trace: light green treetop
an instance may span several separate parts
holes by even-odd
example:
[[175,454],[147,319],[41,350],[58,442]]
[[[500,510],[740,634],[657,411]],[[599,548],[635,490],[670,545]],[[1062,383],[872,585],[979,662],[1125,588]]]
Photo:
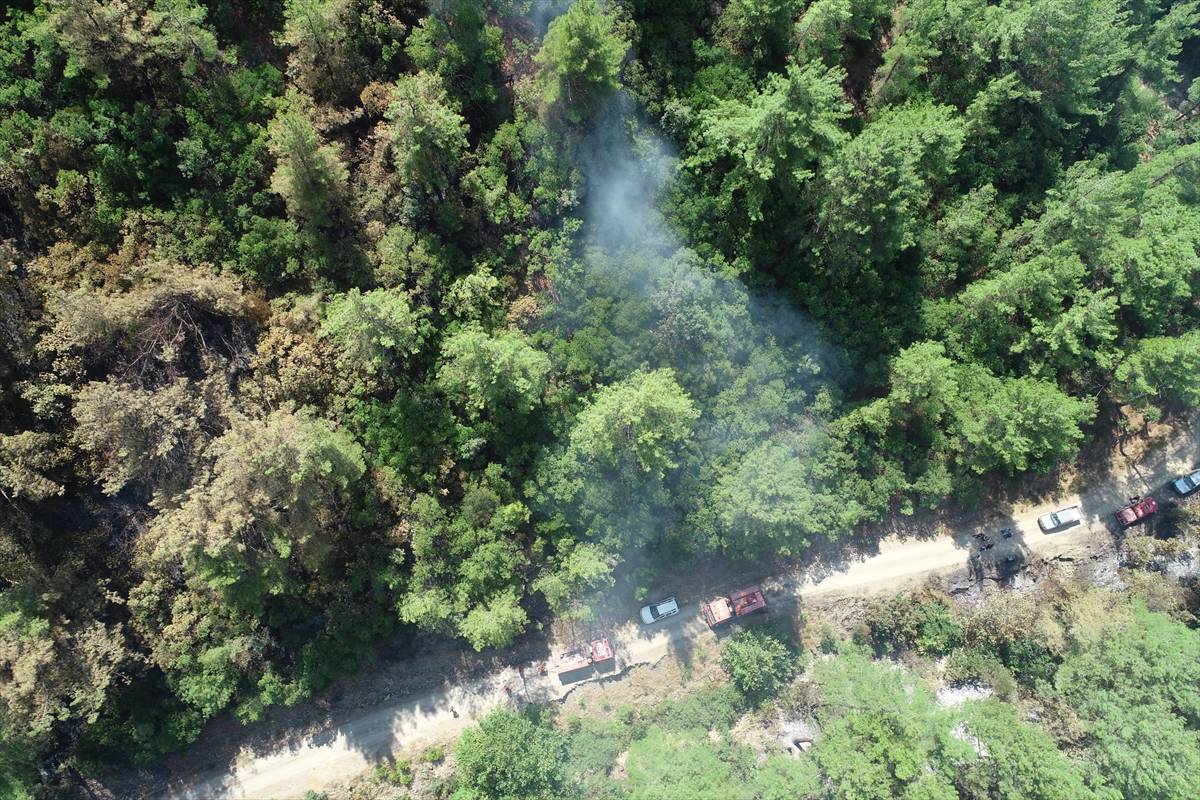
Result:
[[661,478],[666,470],[675,466],[672,449],[687,437],[700,413],[686,393],[677,383],[671,370],[663,369],[651,372],[637,371],[623,382],[598,390],[592,404],[580,414],[570,438],[569,454],[604,471],[631,468]]
[[271,189],[282,196],[290,215],[317,226],[329,225],[331,220],[330,212],[335,209],[345,200],[349,173],[342,159],[339,145],[326,143],[303,112],[298,110],[282,110],[269,125],[269,149],[278,161],[271,179]]
[[478,727],[468,727],[454,749],[457,770],[455,776],[456,791],[452,796],[453,800],[551,800],[561,797],[562,767],[565,757],[562,732],[538,727],[515,711],[499,707],[481,719]]
[[444,391],[462,400],[471,415],[476,416],[485,411],[499,417],[506,412],[526,415],[540,403],[547,386],[547,376],[551,369],[550,359],[544,352],[533,347],[527,335],[518,330],[508,328],[490,336],[476,325],[462,330],[446,340],[442,347],[443,363],[438,373],[438,384]]
[[726,179],[722,190],[727,194],[744,188],[751,219],[762,220],[761,206],[779,193],[792,196],[811,178],[819,160],[835,151],[849,136],[837,125],[850,111],[841,88],[846,75],[841,69],[826,69],[818,62],[804,66],[789,65],[786,75],[771,75],[765,88],[747,103],[740,100],[727,100],[702,115],[704,145],[696,156],[689,160],[689,166],[703,170],[718,156],[729,155],[736,159],[736,165]]
[[620,65],[630,44],[616,29],[614,17],[602,10],[595,0],[577,0],[565,14],[551,22],[542,48],[533,59],[541,68],[537,81],[543,100],[550,105],[561,104],[568,120],[578,123],[588,114],[592,103],[612,95],[620,88],[618,76]]
[[427,191],[447,188],[452,173],[459,167],[468,144],[466,136],[468,128],[455,103],[448,96],[440,76],[426,72],[419,72],[414,75],[400,76],[393,91],[395,98],[384,115],[390,121],[395,166],[406,184],[418,183]]
[[360,363],[371,371],[385,370],[390,364],[418,352],[423,340],[423,334],[419,316],[411,308],[407,294],[398,289],[377,289],[363,293],[356,288],[344,294],[331,299],[326,308],[320,332],[342,347],[346,358]]

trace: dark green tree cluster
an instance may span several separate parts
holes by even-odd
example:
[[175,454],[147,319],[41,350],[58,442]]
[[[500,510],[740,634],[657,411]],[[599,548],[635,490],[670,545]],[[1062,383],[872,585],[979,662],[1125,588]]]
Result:
[[639,56],[625,71],[642,108],[676,142],[683,176],[662,207],[669,223],[705,264],[779,291],[814,318],[830,342],[848,353],[854,378],[832,375],[840,400],[826,426],[830,436],[818,449],[773,444],[735,470],[720,465],[728,539],[747,526],[760,535],[776,524],[795,532],[826,504],[808,500],[824,474],[836,473],[845,520],[823,518],[816,528],[839,532],[886,509],[976,495],[979,475],[1051,470],[1073,454],[1095,421],[1132,406],[1153,417],[1191,405],[1193,374],[1188,368],[1200,247],[1194,117],[1184,98],[1193,85],[1199,11],[1195,3],[986,3],[728,3],[718,15],[704,4],[643,1],[632,4]]
[[[617,566],[635,548],[677,560],[713,552],[801,554],[813,539],[841,537],[865,521],[978,493],[984,477],[1054,469],[1103,423],[1137,408],[1149,419],[1198,402],[1196,293],[1200,246],[1197,2],[1091,0],[881,4],[867,0],[575,1],[541,31],[510,2],[378,0],[34,0],[7,9],[0,30],[0,525],[0,762],[12,787],[99,768],[123,754],[144,765],[196,739],[205,722],[225,710],[255,720],[269,704],[305,701],[403,624],[464,638],[476,648],[511,644],[539,608],[587,619],[590,591],[614,587]],[[894,645],[936,652],[953,646],[953,630],[929,603],[900,609]]]

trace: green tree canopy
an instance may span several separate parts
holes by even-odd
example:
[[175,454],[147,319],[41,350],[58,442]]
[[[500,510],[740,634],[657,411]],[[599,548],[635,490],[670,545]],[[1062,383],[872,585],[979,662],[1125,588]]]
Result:
[[1051,735],[1021,720],[1018,709],[1011,705],[992,699],[965,704],[965,733],[979,741],[980,751],[974,759],[969,758],[956,782],[960,790],[971,797],[989,797],[1017,800],[1021,798],[1060,798],[1075,800],[1104,797],[1108,793],[1093,790],[1084,782],[1081,765],[1062,754]]
[[490,336],[480,328],[472,326],[465,328],[446,340],[442,346],[443,364],[438,373],[438,381],[443,390],[457,398],[472,416],[487,413],[500,420],[526,415],[541,403],[547,386],[547,376],[551,370],[550,360],[544,352],[534,348],[528,336],[518,330],[508,328]]
[[330,224],[332,215],[345,200],[349,173],[342,160],[339,145],[325,142],[302,111],[284,110],[271,121],[269,144],[271,152],[277,159],[277,165],[271,177],[271,189],[282,197],[290,214],[302,221],[319,227]]
[[700,413],[686,393],[677,383],[671,370],[662,369],[651,372],[638,371],[619,383],[603,388],[596,393],[591,404],[580,413],[570,435],[569,456],[601,472],[642,473],[661,480],[666,470],[676,466],[673,456],[674,449],[686,439]]
[[936,188],[949,177],[966,135],[965,123],[952,108],[926,103],[914,103],[883,113],[877,121],[839,150],[825,171],[823,185],[815,190],[820,199],[821,242],[813,246],[835,265],[850,257],[854,262],[887,262],[915,244],[919,222]]
[[340,535],[339,518],[354,487],[366,469],[362,448],[335,424],[282,408],[262,420],[231,416],[231,429],[211,445],[207,454],[213,459],[210,480],[196,484],[183,496],[164,499],[165,510],[155,519],[142,545],[148,567],[182,564],[183,569],[223,595],[228,604],[258,612],[271,595],[297,588],[292,581],[293,570],[319,571],[333,554]]
[[724,8],[718,23],[723,37],[734,50],[755,61],[773,61],[786,52],[790,37],[792,24],[801,9],[801,3],[796,0],[732,0]]
[[1200,405],[1200,332],[1191,331],[1179,337],[1155,337],[1141,340],[1137,346],[1115,370],[1117,382],[1114,392],[1119,399],[1145,408],[1153,403],[1181,403],[1188,406]]
[[846,649],[830,661],[818,661],[814,674],[825,700],[818,719],[822,727],[822,742],[813,752],[819,766],[830,782],[830,794],[835,798],[900,797],[957,798],[949,779],[939,768],[939,745],[953,743],[937,735],[945,722],[933,714],[933,699],[927,689],[904,670],[873,661],[862,652]]
[[1090,422],[1096,413],[1096,402],[1090,398],[1075,398],[1065,394],[1052,384],[1028,378],[996,379],[981,370],[972,370],[964,379],[964,403],[959,407],[957,423],[961,432],[960,460],[976,473],[1000,469],[1012,474],[1028,470],[1047,471],[1076,452],[1084,437],[1082,427]]
[[405,50],[419,69],[440,75],[452,86],[460,87],[471,100],[482,103],[494,103],[499,95],[494,67],[504,58],[503,32],[501,28],[488,23],[487,8],[471,0],[451,0],[447,3],[435,4],[431,11],[410,34],[405,43]]
[[1084,721],[1090,752],[1104,777],[1124,796],[1138,796],[1154,800],[1186,797],[1192,792],[1192,777],[1200,768],[1200,636],[1183,625],[1137,605],[1128,623],[1109,626],[1099,638],[1084,640],[1058,671],[1054,684]]
[[361,87],[362,78],[359,71],[363,66],[349,40],[356,4],[350,0],[286,0],[283,7],[284,27],[276,36],[277,43],[292,49],[288,62],[289,77],[306,93],[316,98],[341,99],[354,96]]
[[457,800],[552,800],[561,796],[563,781],[564,742],[560,732],[539,727],[513,710],[499,707],[481,719],[478,727],[469,727],[454,748],[456,768],[454,780],[458,788],[452,796]]
[[459,625],[459,630],[477,651],[489,646],[498,648],[510,646],[519,634],[524,633],[529,622],[526,612],[521,608],[516,590],[510,590],[493,597],[484,604],[477,606],[470,611]]
[[773,632],[763,628],[754,628],[740,632],[721,643],[721,664],[730,674],[734,685],[751,700],[760,701],[776,694],[794,675],[798,666],[797,659],[786,643]]
[[114,76],[126,81],[140,82],[146,73],[156,74],[173,62],[185,62],[195,66],[196,61],[213,61],[219,54],[217,38],[206,23],[208,11],[203,5],[195,5],[185,0],[159,0],[129,3],[92,0],[61,0],[48,4],[52,12],[46,17],[45,26],[56,33],[70,57],[66,70],[69,75],[81,69],[91,70],[107,79]]
[[818,62],[803,67],[790,65],[785,74],[772,74],[763,90],[746,102],[742,99],[726,100],[701,114],[703,147],[688,163],[694,169],[707,173],[722,156],[732,158],[732,164],[722,186],[723,199],[731,206],[737,200],[745,203],[751,220],[762,220],[762,205],[776,198],[793,198],[813,175],[819,163],[836,152],[848,137],[838,124],[850,112],[840,90],[845,77],[841,71],[824,69]]
[[630,44],[617,30],[614,17],[606,12],[593,0],[575,0],[566,13],[551,22],[542,47],[534,58],[540,69],[537,81],[543,100],[548,104],[560,106],[567,119],[577,123],[587,116],[596,102],[614,94],[620,88],[619,69]]
[[723,476],[714,493],[719,521],[723,530],[722,543],[730,552],[747,553],[769,548],[785,554],[797,553],[808,546],[813,536],[829,537],[850,529],[864,513],[838,466],[846,454],[824,426],[810,422],[794,430],[779,433],[751,450]]
[[407,294],[397,289],[378,289],[362,293],[356,287],[343,295],[332,298],[326,307],[321,332],[340,347],[346,359],[371,371],[389,371],[420,350],[424,338],[420,315],[411,308]]
[[[95,454],[102,464],[98,472],[105,494],[115,495],[131,481],[157,477],[165,483],[177,485],[186,482],[207,438],[201,425],[218,426],[224,397],[217,382],[210,379],[195,388],[184,378],[153,392],[134,386],[122,385],[114,381],[88,383],[78,394],[71,411],[77,423],[76,436],[82,448]],[[176,480],[168,480],[161,475],[178,469]]]
[[528,619],[518,600],[524,588],[523,569],[529,560],[521,545],[521,534],[530,517],[530,509],[512,497],[512,489],[502,477],[502,470],[494,465],[485,470],[485,479],[469,488],[458,513],[449,513],[432,495],[419,495],[412,504],[412,579],[408,591],[398,602],[399,619],[432,630],[465,636],[477,650],[487,646],[506,646],[525,629]]
[[53,439],[49,434],[26,431],[10,436],[0,434],[0,490],[10,499],[24,496],[36,500],[43,500],[63,493],[65,487],[54,482],[47,474],[62,462],[62,456],[55,451]]
[[467,145],[467,126],[454,103],[449,98],[440,78],[434,74],[420,72],[415,75],[401,76],[392,90],[394,98],[384,114],[391,125],[390,131],[396,168],[405,184],[414,184],[427,192],[446,189],[462,161]]

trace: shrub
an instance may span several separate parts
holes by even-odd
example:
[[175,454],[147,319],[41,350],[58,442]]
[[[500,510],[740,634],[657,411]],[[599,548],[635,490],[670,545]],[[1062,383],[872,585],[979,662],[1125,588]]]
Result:
[[481,719],[478,727],[468,728],[454,748],[457,765],[454,780],[467,796],[494,798],[556,798],[561,796],[562,770],[565,754],[562,732],[538,727],[512,709],[497,708]]
[[820,649],[823,654],[833,654],[837,652],[838,648],[838,639],[832,626],[825,624],[822,628],[822,632],[820,645]]
[[390,767],[386,764],[377,764],[373,772],[373,779],[376,784],[382,783],[397,784],[405,786],[411,784],[413,777],[408,771],[410,766],[408,761],[399,761]]
[[975,680],[987,680],[998,670],[1002,670],[1003,666],[995,656],[977,649],[964,649],[957,650],[951,655],[946,664],[944,676],[947,682],[953,685]]
[[753,703],[774,695],[796,674],[798,662],[788,645],[773,633],[761,627],[741,632],[722,644],[722,665],[730,673],[734,685]]
[[999,647],[999,654],[1004,664],[1022,685],[1031,687],[1040,681],[1048,683],[1052,681],[1061,660],[1045,645],[1030,639],[1018,639],[1001,643]]
[[712,729],[721,729],[728,730],[736,721],[744,709],[743,699],[733,687],[726,686],[715,690],[701,692],[678,700],[665,700],[651,711],[651,722],[671,730]]
[[973,680],[978,680],[991,686],[997,698],[1006,701],[1010,700],[1016,691],[1016,684],[1012,675],[1000,658],[988,652],[975,649],[958,649],[948,659],[945,670],[945,679],[952,684],[962,683]]
[[923,590],[907,595],[898,595],[890,600],[877,605],[869,612],[868,619],[877,649],[887,651],[895,647],[912,648],[925,655],[938,655],[950,652],[963,640],[963,629],[950,607],[947,599],[941,593],[930,590]]
[[620,723],[588,718],[572,729],[567,748],[568,760],[571,766],[571,772],[579,776],[591,773],[604,773],[615,763],[619,754],[628,747],[630,739],[627,726]]

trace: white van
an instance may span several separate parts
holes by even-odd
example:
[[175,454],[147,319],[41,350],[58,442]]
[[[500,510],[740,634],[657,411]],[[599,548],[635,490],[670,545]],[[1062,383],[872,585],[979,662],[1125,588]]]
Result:
[[1081,522],[1081,514],[1078,506],[1072,506],[1040,517],[1038,520],[1039,525],[1044,532],[1049,532],[1077,524]]

